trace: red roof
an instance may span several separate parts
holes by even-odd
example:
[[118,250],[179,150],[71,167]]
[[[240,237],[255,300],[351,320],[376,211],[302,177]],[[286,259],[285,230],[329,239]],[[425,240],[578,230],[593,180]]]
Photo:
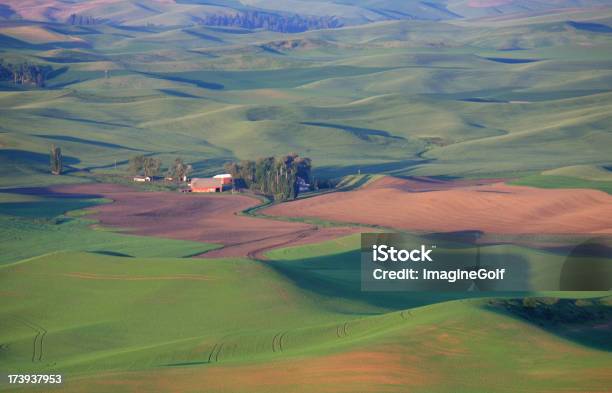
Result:
[[193,178],[189,186],[193,189],[206,189],[213,188],[222,187],[222,183],[221,179],[205,178]]

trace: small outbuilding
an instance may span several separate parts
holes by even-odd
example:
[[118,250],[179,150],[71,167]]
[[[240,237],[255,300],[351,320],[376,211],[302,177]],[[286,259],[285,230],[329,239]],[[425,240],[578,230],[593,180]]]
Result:
[[303,178],[299,177],[297,177],[297,181],[298,191],[301,193],[310,191],[310,184],[306,182]]

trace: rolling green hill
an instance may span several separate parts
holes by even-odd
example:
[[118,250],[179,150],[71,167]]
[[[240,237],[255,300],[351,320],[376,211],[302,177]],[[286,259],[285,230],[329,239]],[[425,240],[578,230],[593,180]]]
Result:
[[[602,0],[445,0],[419,1],[387,0],[263,0],[7,1],[0,5],[0,293],[0,372],[62,372],[67,383],[50,391],[73,392],[387,392],[511,392],[608,391],[612,366],[610,326],[612,317],[610,293],[498,293],[494,299],[481,292],[455,293],[361,292],[358,236],[269,251],[266,260],[190,258],[220,245],[135,236],[101,228],[80,209],[107,202],[94,195],[52,199],[25,187],[93,181],[126,181],[128,160],[137,154],[161,158],[166,166],[179,156],[194,167],[194,177],[218,173],[226,162],[294,152],[312,158],[317,179],[346,177],[339,185],[348,191],[382,175],[513,178],[515,183],[540,187],[591,188],[612,192],[611,132],[612,94],[612,8]],[[485,257],[515,255],[529,268],[550,252],[499,241],[483,250]],[[62,148],[65,172],[61,177],[49,175],[49,151],[52,144]],[[40,83],[14,83],[30,65],[51,67]],[[328,17],[342,16],[342,28],[309,28]],[[213,13],[220,18],[240,12],[243,20],[203,23]],[[0,382],[0,392],[15,390]]]
[[[609,330],[601,329],[611,318],[610,298],[592,298],[596,293],[575,294],[567,292],[564,296],[590,296],[584,300],[534,299],[496,300],[478,299],[429,304],[442,298],[402,294],[356,299],[349,288],[339,285],[306,285],[295,276],[307,281],[312,269],[296,261],[296,256],[308,257],[329,278],[334,277],[334,255],[351,246],[351,240],[341,240],[305,251],[303,247],[275,252],[277,263],[291,265],[292,273],[269,264],[243,260],[212,260],[153,258],[133,258],[70,252],[48,254],[0,267],[0,280],[4,296],[18,298],[20,302],[4,302],[1,308],[0,358],[7,371],[62,371],[66,382],[61,391],[106,391],[105,383],[117,383],[117,391],[128,391],[137,385],[149,391],[166,391],[160,380],[176,380],[174,388],[184,391],[196,391],[206,379],[209,391],[269,391],[270,386],[287,391],[308,391],[301,382],[317,374],[317,391],[379,391],[385,386],[390,391],[401,391],[418,379],[414,391],[460,391],[483,389],[502,393],[518,387],[525,391],[554,390],[558,388],[604,389],[609,381],[610,354],[601,346],[610,342]],[[556,320],[540,319],[544,312],[555,312]],[[335,361],[348,362],[343,368],[330,367]],[[559,377],[552,379],[539,376],[553,372]],[[217,378],[231,370],[232,379]],[[590,378],[570,378],[588,372]],[[360,369],[364,379],[353,379]]]
[[[325,242],[268,251],[266,260],[189,258],[216,247],[208,244],[128,235],[99,228],[81,209],[106,201],[87,195],[71,198],[44,197],[21,188],[0,194],[0,237],[3,247],[0,269],[0,296],[7,301],[0,303],[0,362],[7,372],[62,373],[65,382],[58,392],[106,392],[110,383],[118,393],[142,389],[152,392],[165,392],[170,388],[183,392],[210,391],[244,392],[313,391],[307,381],[314,379],[319,392],[401,392],[408,386],[418,392],[472,391],[484,388],[492,392],[557,390],[563,388],[600,390],[609,385],[611,300],[608,292],[500,293],[493,300],[484,292],[390,292],[368,293],[360,290],[359,235],[354,235]],[[498,244],[484,248],[483,256],[512,254],[536,263],[544,252],[519,246]],[[16,391],[12,387],[0,384],[0,391]],[[552,373],[558,376],[553,379],[540,377]],[[38,391],[26,388],[17,391]]]
[[[129,28],[106,24],[85,26],[9,21],[6,26],[12,34],[1,57],[8,62],[27,61],[54,67],[43,90],[4,83],[0,96],[0,143],[4,185],[47,183],[56,179],[45,179],[46,156],[51,142],[61,146],[72,174],[61,181],[80,181],[80,173],[122,173],[130,156],[143,153],[159,156],[167,163],[179,154],[194,165],[200,175],[218,171],[225,161],[293,151],[313,158],[319,175],[335,177],[354,172],[460,176],[519,176],[568,166],[609,165],[610,62],[610,35],[604,28],[612,19],[609,8],[596,11],[586,8],[548,15],[523,13],[503,18],[436,21],[387,21],[351,27],[291,34],[199,26],[148,26]],[[35,46],[22,40],[38,37]],[[72,48],[74,42],[81,42],[81,48]]]

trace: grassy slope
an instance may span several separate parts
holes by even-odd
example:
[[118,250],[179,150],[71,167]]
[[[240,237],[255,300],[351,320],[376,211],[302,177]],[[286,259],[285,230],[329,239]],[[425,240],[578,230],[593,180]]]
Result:
[[[441,299],[421,299],[423,306],[399,313],[414,301],[412,294],[395,294],[393,298],[357,299],[343,285],[325,286],[338,292],[328,294],[323,286],[306,288],[276,266],[243,260],[204,260],[156,258],[127,258],[68,252],[47,255],[0,267],[1,295],[7,299],[20,298],[19,302],[2,302],[0,340],[4,344],[0,357],[9,370],[64,371],[68,382],[63,391],[108,391],[107,379],[113,378],[114,391],[164,391],[164,381],[175,381],[172,388],[187,392],[198,391],[205,385],[209,391],[312,391],[313,377],[318,391],[404,391],[407,386],[418,392],[468,392],[484,388],[494,392],[527,391],[554,391],[565,387],[598,391],[609,385],[610,352],[595,349],[587,338],[610,319],[609,302],[579,301],[563,307],[594,309],[588,318],[538,326],[524,308],[495,303],[493,309],[486,300],[469,300],[426,305]],[[312,275],[297,259],[310,256],[331,278],[338,265],[350,263],[349,258],[338,259],[339,252],[352,248],[350,238],[308,249],[300,247],[273,252],[278,264],[285,263],[303,271],[301,277]],[[46,329],[42,350],[32,345],[36,329]],[[576,334],[570,337],[561,334],[569,330]],[[279,336],[284,335],[280,351]]]
[[612,182],[608,181],[600,181],[567,176],[551,175],[532,175],[524,177],[512,181],[511,184],[545,188],[570,188],[597,189],[612,194]]
[[80,250],[102,254],[117,255],[128,257],[187,257],[203,253],[216,247],[212,245],[183,241],[126,235],[119,234],[100,229],[89,229],[93,221],[73,218],[35,221],[12,218],[0,217],[2,228],[0,234],[3,244],[3,251],[0,264],[4,264],[54,251],[67,250]]
[[78,210],[108,201],[97,199],[79,199],[51,198],[21,194],[3,193],[0,197],[0,241],[2,245],[2,253],[0,257],[0,265],[10,263],[44,254],[65,251],[83,251],[128,257],[187,257],[203,253],[216,247],[216,245],[185,241],[136,236],[114,232],[97,227],[94,221],[86,218],[88,211]]
[[579,178],[587,180],[600,181],[612,181],[612,171],[610,168],[601,166],[572,166],[568,167],[563,167],[555,170],[547,171],[542,173],[543,175],[564,176]]
[[[190,259],[138,258],[125,258],[73,253],[59,253],[32,259],[3,267],[3,289],[17,296],[27,296],[17,304],[7,305],[2,311],[7,315],[14,314],[32,318],[49,331],[56,330],[58,335],[48,334],[48,362],[55,357],[58,367],[68,370],[85,371],[90,367],[97,369],[113,368],[126,369],[185,362],[206,360],[212,345],[220,340],[240,340],[240,335],[252,333],[256,339],[258,330],[267,331],[283,320],[282,328],[299,327],[299,313],[307,313],[313,322],[325,319],[326,311],[316,307],[315,303],[289,292],[282,280],[255,263],[237,260],[214,261]],[[22,341],[2,356],[16,367],[38,367],[22,356],[25,349],[30,349],[29,332],[13,322],[5,321],[13,327],[5,326],[4,332],[12,330],[14,335],[10,341]],[[41,302],[57,312],[40,313],[41,298],[30,295],[46,290],[50,295]],[[181,349],[193,349],[198,346],[205,346],[200,353],[181,353]],[[257,353],[258,346],[255,338],[252,348],[243,351]],[[89,341],[90,349],[84,352],[80,347]],[[258,291],[265,286],[276,289],[271,291]],[[37,274],[19,274],[24,269]],[[258,317],[264,310],[268,316],[263,319]],[[267,349],[267,342],[261,341],[260,346]]]
[[574,165],[541,172],[541,173],[524,176],[511,181],[511,184],[548,188],[574,188],[597,189],[608,193],[612,193],[612,171],[610,171],[609,166],[589,165]]
[[[377,305],[393,306],[399,309],[420,306],[436,301],[444,301],[458,298],[487,296],[487,286],[480,287],[480,291],[466,292],[467,288],[458,282],[454,288],[455,292],[449,292],[447,285],[443,291],[427,292],[420,290],[416,284],[412,286],[414,291],[408,295],[394,292],[363,292],[361,278],[361,238],[358,234],[321,243],[286,248],[269,251],[266,255],[271,261],[271,266],[291,279],[301,288],[317,292],[325,291],[330,296],[351,296],[355,299]],[[513,270],[512,278],[504,281],[503,289],[497,289],[497,295],[502,296],[502,290],[514,291],[518,288],[552,288],[557,287],[560,270],[568,255],[561,252],[553,252],[515,244],[505,244],[516,239],[484,235],[482,240],[490,244],[480,247],[479,251],[457,241],[435,239],[436,253],[440,259],[438,266],[448,268],[453,266],[440,265],[445,261],[451,261],[456,266],[463,264],[467,266],[475,262],[476,254],[483,266],[499,266],[500,259],[505,261],[505,266]],[[538,240],[545,244],[562,246],[568,242],[575,244],[581,240],[579,236],[574,239],[555,236],[542,237]],[[433,239],[416,235],[403,234],[414,244],[431,244]]]
[[[0,91],[0,187],[84,180],[78,176],[57,178],[45,175],[49,143],[60,144],[70,167],[108,173],[118,163],[120,171],[129,156],[142,153],[159,155],[167,162],[178,154],[195,163],[198,173],[212,173],[226,160],[295,151],[313,157],[322,174],[333,177],[354,172],[472,176],[503,175],[544,170],[570,165],[609,165],[610,35],[571,30],[562,19],[510,20],[494,28],[485,21],[452,23],[398,22],[288,36],[264,32],[237,34],[210,29],[155,28],[124,30],[104,25],[93,28],[65,27],[90,45],[79,51],[49,52],[55,45],[12,47],[6,55],[13,61],[47,61],[60,71],[49,81],[51,90]],[[458,298],[459,294],[365,294],[360,291],[355,260],[356,238],[271,252],[268,265],[244,260],[191,260],[183,257],[208,249],[210,245],[136,237],[88,229],[86,219],[58,217],[59,213],[88,205],[89,201],[52,202],[4,194],[2,199],[0,293],[0,361],[8,371],[63,371],[69,376],[64,391],[109,391],[109,379],[118,381],[112,391],[242,391],[246,392],[329,391],[402,391],[429,392],[605,390],[610,386],[610,352],[587,338],[601,335],[609,323],[609,301],[596,304],[596,312],[583,320],[547,324],[513,308],[492,308],[482,299],[437,303]],[[315,48],[275,53],[262,49],[261,44],[289,39],[313,40]],[[544,59],[537,63],[509,64],[484,58]],[[604,10],[598,15],[567,17],[606,22]],[[46,330],[43,345],[33,343],[39,327]],[[598,296],[594,294],[564,293],[564,297]],[[550,175],[531,184],[547,185]],[[99,254],[127,254],[135,258]],[[516,46],[526,51],[506,52]]]
[[[0,360],[8,371],[63,372],[67,381],[62,392],[107,392],[109,379],[114,381],[113,391],[166,391],[168,381],[176,381],[175,389],[186,392],[202,390],[240,392],[313,391],[309,381],[316,380],[316,391],[403,391],[407,385],[424,392],[471,391],[486,385],[489,391],[512,391],[498,386],[500,378],[508,381],[508,386],[526,391],[557,390],[560,386],[597,390],[609,383],[610,354],[600,348],[610,338],[597,327],[610,321],[607,303],[591,303],[589,317],[553,325],[536,320],[520,307],[491,306],[483,299],[464,300],[463,294],[399,293],[363,293],[359,289],[358,258],[359,237],[351,236],[324,243],[275,250],[267,254],[273,261],[264,263],[239,259],[203,260],[182,257],[208,249],[211,245],[132,236],[93,229],[78,210],[100,200],[54,199],[3,193],[0,239],[5,251],[0,269],[0,348]],[[565,298],[602,296],[596,293],[564,293]],[[554,382],[538,377],[539,373],[560,375]],[[508,337],[528,337],[508,347]],[[568,378],[588,372],[589,378]]]

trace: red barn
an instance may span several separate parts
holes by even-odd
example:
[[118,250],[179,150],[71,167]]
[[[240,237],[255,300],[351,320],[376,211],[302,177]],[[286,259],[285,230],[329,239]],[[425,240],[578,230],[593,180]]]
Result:
[[189,185],[192,192],[207,193],[223,192],[223,184],[221,179],[207,178],[194,178]]

